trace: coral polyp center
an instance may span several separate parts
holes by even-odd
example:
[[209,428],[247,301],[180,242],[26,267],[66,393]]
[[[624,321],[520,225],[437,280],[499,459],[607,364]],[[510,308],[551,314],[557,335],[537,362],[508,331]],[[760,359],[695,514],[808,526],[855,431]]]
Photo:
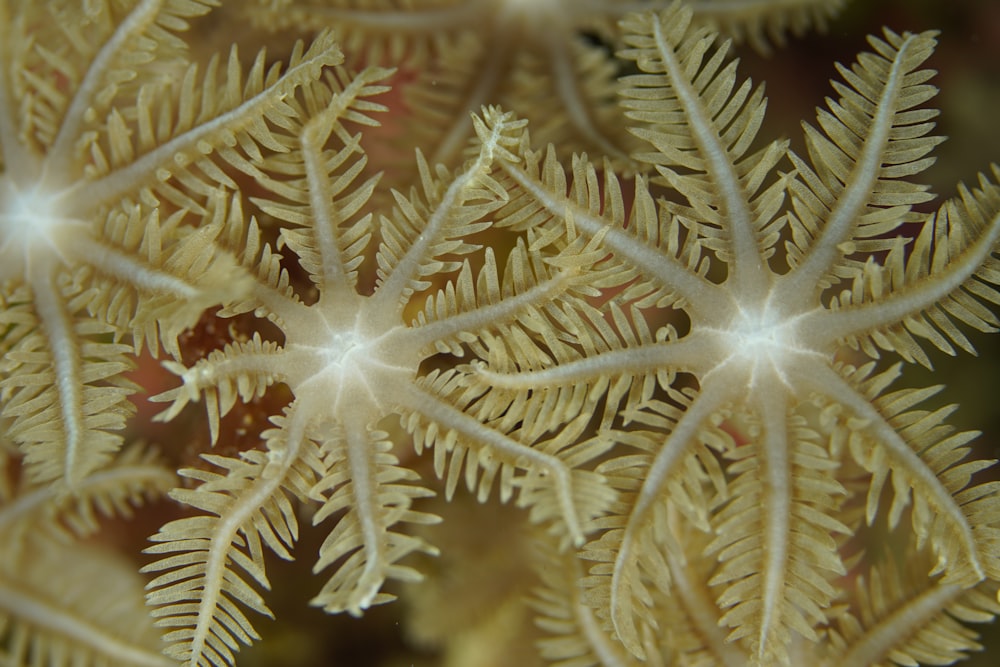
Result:
[[59,196],[36,187],[20,190],[10,180],[0,179],[0,281],[15,280],[27,280],[32,271],[58,263],[68,263],[68,248],[79,230],[87,228],[83,222],[66,216],[59,205]]
[[286,342],[286,350],[291,356],[294,377],[290,383],[298,398],[305,401],[320,400],[327,404],[330,413],[364,412],[373,417],[386,414],[390,410],[385,401],[395,388],[412,381],[416,374],[420,359],[416,354],[408,353],[409,347],[405,343],[406,328],[402,326],[375,334],[367,325],[362,312],[356,319],[345,321],[324,317],[325,331],[300,342],[290,341]]
[[767,307],[759,309],[740,309],[728,328],[714,331],[722,348],[718,358],[725,359],[724,364],[731,369],[739,369],[751,387],[765,374],[778,378],[784,383],[788,383],[788,370],[803,355],[813,356],[821,353],[803,344],[799,334],[798,317],[775,312]]
[[370,352],[357,331],[350,330],[333,334],[328,344],[321,352],[325,359],[324,368],[331,371],[335,372],[361,364],[363,365],[365,355]]
[[742,313],[731,333],[738,354],[757,359],[764,357],[772,358],[777,353],[790,346],[792,340],[790,328],[784,320],[771,318],[766,313]]

